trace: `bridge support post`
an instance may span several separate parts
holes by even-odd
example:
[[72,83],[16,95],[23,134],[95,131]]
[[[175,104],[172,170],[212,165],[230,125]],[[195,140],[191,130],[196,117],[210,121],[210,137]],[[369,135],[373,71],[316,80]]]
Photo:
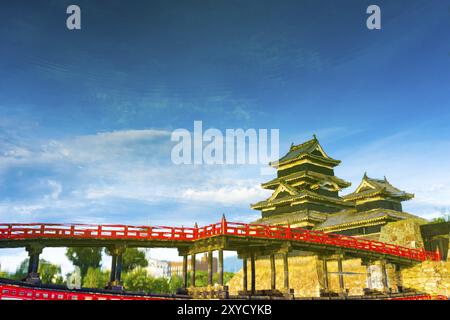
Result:
[[403,287],[401,273],[401,266],[398,264],[394,264],[395,271],[395,275],[397,284],[397,289],[398,293],[403,293]]
[[26,251],[27,251],[29,256],[28,273],[24,281],[28,283],[35,284],[39,284],[41,283],[40,276],[38,272],[39,268],[39,257],[43,250],[43,247],[38,245],[33,245],[26,247]]
[[188,286],[188,275],[187,271],[188,257],[187,255],[183,255],[182,275],[183,279],[183,289],[186,289]]
[[323,289],[324,293],[328,294],[329,292],[329,286],[328,269],[328,265],[327,258],[323,257],[322,259],[323,277]]
[[286,293],[289,289],[289,275],[288,258],[288,252],[284,252],[286,253],[283,253],[283,258],[284,276],[284,288],[286,291]]
[[365,295],[367,295],[371,294],[373,289],[372,286],[372,277],[371,266],[373,263],[373,261],[369,258],[362,258],[361,260],[361,264],[366,267],[366,287],[364,288],[363,289]]
[[370,290],[372,286],[372,281],[371,266],[369,262],[366,266],[367,285],[367,288]]
[[247,265],[248,261],[247,257],[243,257],[243,291],[245,294],[248,290],[248,280]]
[[275,259],[275,255],[273,254],[270,255],[271,274],[271,290],[275,290],[276,288],[276,272]]
[[124,249],[119,249],[117,254],[117,258],[116,275],[116,282],[120,287],[121,285],[121,275],[122,271],[123,257]]
[[388,277],[386,267],[386,261],[387,260],[384,259],[380,260],[382,278],[383,292],[387,294],[389,292]]
[[117,256],[116,254],[112,252],[112,260],[111,264],[110,279],[110,285],[111,287],[114,283],[116,279],[116,272]]
[[345,286],[344,282],[343,265],[342,266],[343,255],[342,253],[338,253],[337,258],[338,269],[339,281],[339,294],[342,296],[346,296]]
[[224,250],[220,249],[218,251],[218,282],[220,286],[223,286],[224,284],[224,274],[223,255],[223,251]]
[[207,259],[208,278],[208,285],[211,286],[213,285],[213,251],[209,251],[207,257],[208,261]]
[[193,254],[191,256],[191,286],[192,288],[195,287],[196,269],[196,256],[197,255]]
[[109,248],[109,250],[111,254],[112,260],[111,267],[110,280],[108,286],[108,288],[114,290],[121,291],[123,290],[123,286],[121,280],[122,267],[123,259],[123,254],[125,250],[125,246],[117,246],[115,247]]
[[251,293],[254,295],[256,292],[256,277],[255,258],[255,254],[251,254],[250,258],[251,270]]

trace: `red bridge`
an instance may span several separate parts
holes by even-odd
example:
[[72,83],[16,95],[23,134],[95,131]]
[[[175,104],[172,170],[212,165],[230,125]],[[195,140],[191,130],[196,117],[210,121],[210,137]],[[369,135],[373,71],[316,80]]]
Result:
[[[38,267],[40,254],[45,247],[108,247],[112,253],[112,261],[110,283],[111,288],[121,289],[122,254],[127,247],[155,248],[159,247],[176,248],[183,257],[183,279],[184,289],[187,289],[188,281],[188,256],[191,255],[191,286],[195,286],[195,254],[208,252],[208,283],[212,285],[212,272],[213,251],[218,251],[219,286],[223,286],[223,250],[231,250],[237,252],[238,256],[243,259],[243,294],[255,295],[255,257],[269,256],[271,261],[271,290],[275,292],[275,255],[283,255],[284,267],[284,292],[289,292],[288,254],[294,250],[314,252],[323,257],[325,293],[328,289],[327,260],[337,259],[338,263],[341,293],[344,291],[344,272],[342,268],[342,259],[356,257],[361,258],[368,262],[378,260],[382,262],[385,290],[388,291],[387,276],[384,264],[393,262],[398,268],[427,260],[440,261],[440,252],[428,252],[423,249],[415,249],[343,235],[332,234],[298,228],[228,222],[224,217],[221,222],[201,227],[136,226],[120,225],[58,224],[0,224],[0,248],[25,247],[29,254],[29,275],[26,281],[30,283],[39,283]],[[251,269],[251,289],[247,290],[247,262],[249,258]]]

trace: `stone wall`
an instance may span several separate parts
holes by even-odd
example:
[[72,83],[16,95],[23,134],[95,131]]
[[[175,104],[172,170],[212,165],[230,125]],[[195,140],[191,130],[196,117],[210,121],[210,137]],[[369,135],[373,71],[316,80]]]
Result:
[[[295,255],[288,258],[289,270],[289,279],[290,289],[294,289],[294,293],[295,297],[316,297],[320,296],[320,289],[324,287],[323,268],[322,261],[315,255]],[[343,261],[344,285],[351,295],[363,295],[363,288],[367,288],[367,267],[361,264],[361,259],[348,259]],[[255,261],[256,275],[256,290],[270,289],[270,261],[268,257],[261,257]],[[328,281],[330,290],[334,292],[339,292],[339,280],[337,260],[329,260],[327,265],[329,276]],[[276,286],[278,290],[283,290],[284,280],[283,261],[281,256],[276,256]],[[230,294],[235,295],[242,289],[242,269],[229,281]],[[395,273],[393,267],[388,265],[387,269],[389,277],[393,279],[391,282],[394,289],[396,289]],[[250,264],[248,261],[248,288],[250,291]]]
[[422,263],[408,268],[401,269],[401,278],[404,288],[412,289],[429,294],[450,296],[450,261],[442,262],[438,262],[426,261]]
[[[320,289],[317,266],[317,258],[315,255],[303,256],[294,255],[288,258],[290,288],[295,289],[294,296],[318,296]],[[270,261],[268,257],[262,257],[255,260],[256,278],[256,290],[270,289],[270,278],[271,272],[270,265]],[[275,260],[276,276],[276,285],[277,289],[282,290],[284,285],[284,269],[282,257],[277,255]],[[243,288],[242,281],[243,274],[241,269],[229,282],[230,294],[234,295]],[[250,291],[250,261],[248,261],[247,271],[248,269],[248,282],[247,286]]]
[[[429,294],[450,296],[450,262],[437,262],[427,261],[407,268],[403,267],[400,272],[396,272],[394,265],[387,263],[386,268],[388,279],[388,287],[397,293],[399,284],[404,288]],[[318,297],[323,286],[323,264],[316,255],[311,256],[297,256],[289,257],[289,276],[290,288],[294,290],[295,297]],[[380,262],[376,261],[370,266],[371,272],[370,283],[368,283],[367,268],[360,259],[349,259],[343,261],[344,285],[350,295],[363,295],[363,288],[383,290]],[[268,257],[258,258],[255,264],[256,270],[256,290],[270,289],[270,261]],[[332,260],[327,263],[329,275],[329,289],[334,292],[339,292],[339,279],[337,261]],[[242,269],[229,281],[230,294],[235,295],[242,289]],[[276,258],[276,283],[277,289],[283,289],[284,279],[282,256]],[[248,268],[248,289],[250,289],[250,262]]]
[[[406,268],[402,267],[401,272],[397,272],[392,264],[385,265],[388,278],[388,286],[394,292],[398,292],[398,286],[401,285],[405,288],[435,295],[435,294],[450,296],[450,262],[434,262],[429,261]],[[316,297],[320,295],[320,290],[323,286],[323,272],[322,263],[316,255],[305,255],[305,253],[293,252],[289,258],[289,276],[290,288],[294,290],[295,297]],[[363,288],[382,290],[380,261],[375,261],[371,269],[371,277],[369,283],[367,275],[368,271],[366,266],[362,264],[361,259],[349,259],[343,261],[344,283],[350,295],[363,295]],[[419,227],[426,221],[422,219],[408,219],[390,223],[382,227],[380,235],[380,241],[415,248],[423,248],[424,244]],[[262,257],[256,260],[256,290],[270,289],[270,261],[268,257]],[[336,260],[328,262],[329,281],[329,290],[339,293],[339,278]],[[282,256],[276,256],[276,283],[277,289],[283,289],[284,279]],[[229,281],[230,293],[235,294],[242,289],[242,269]],[[248,264],[248,289],[250,289],[250,264]]]
[[[346,260],[343,260],[344,284],[345,289],[348,289],[349,295],[363,295],[363,290],[367,285],[367,271],[365,266],[361,265],[361,259],[350,259]],[[339,282],[338,265],[336,260],[332,260],[327,262],[327,266],[329,274],[329,287],[330,291],[335,292],[339,292]]]
[[427,222],[425,220],[418,218],[413,219],[407,219],[389,223],[383,226],[381,230],[379,241],[398,245],[411,248],[424,248],[424,243],[419,226]]

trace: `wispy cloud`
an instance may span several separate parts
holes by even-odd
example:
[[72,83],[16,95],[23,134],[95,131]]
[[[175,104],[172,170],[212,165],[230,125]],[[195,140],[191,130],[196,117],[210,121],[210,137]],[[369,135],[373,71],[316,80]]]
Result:
[[237,204],[252,203],[262,199],[267,196],[267,192],[264,192],[259,185],[252,187],[236,187],[232,186],[206,190],[202,189],[198,189],[190,188],[182,192],[182,198],[202,202],[207,201],[212,202],[216,202],[224,205]]
[[[12,143],[0,158],[3,177],[15,172],[22,183],[33,189],[33,196],[22,198],[16,195],[0,201],[0,214],[3,220],[27,221],[53,218],[59,221],[79,221],[87,218],[105,220],[112,218],[107,210],[118,211],[113,206],[119,202],[134,202],[140,209],[157,204],[180,203],[178,204],[195,203],[201,206],[239,206],[248,209],[250,203],[263,197],[266,192],[258,186],[261,182],[247,166],[210,166],[176,165],[172,164],[170,158],[172,144],[169,131],[149,129],[105,132],[66,139],[43,141],[34,141],[20,146],[20,157],[17,151],[18,146]],[[125,209],[121,208],[123,222],[133,223],[133,219],[140,219],[140,214],[136,215],[131,208]],[[147,217],[160,215],[161,210],[154,212],[149,208]],[[192,212],[192,219],[196,219],[196,214]],[[253,171],[258,172],[256,166]]]

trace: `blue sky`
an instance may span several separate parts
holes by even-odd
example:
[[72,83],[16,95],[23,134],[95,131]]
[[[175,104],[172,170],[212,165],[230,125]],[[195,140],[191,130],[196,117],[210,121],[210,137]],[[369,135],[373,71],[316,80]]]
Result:
[[[353,191],[365,171],[376,178],[386,175],[393,184],[417,196],[404,205],[406,211],[429,218],[448,212],[450,205],[450,125],[450,41],[450,5],[444,1],[234,1],[80,1],[17,1],[0,6],[0,222],[73,222],[189,225],[217,221],[224,212],[230,220],[250,221],[258,216],[248,205],[267,196],[258,184],[271,178],[260,175],[259,166],[175,166],[170,162],[171,132],[178,128],[192,129],[194,120],[202,120],[204,128],[275,128],[280,130],[280,153],[286,152],[291,142],[300,143],[316,133],[327,153],[343,162],[335,174],[354,183],[345,193]],[[68,31],[65,26],[66,9],[69,4],[78,4],[82,11],[82,31]],[[370,31],[366,28],[366,8],[371,4],[379,4],[382,14],[382,30]],[[9,268],[25,254],[6,250],[0,257],[0,263]]]

